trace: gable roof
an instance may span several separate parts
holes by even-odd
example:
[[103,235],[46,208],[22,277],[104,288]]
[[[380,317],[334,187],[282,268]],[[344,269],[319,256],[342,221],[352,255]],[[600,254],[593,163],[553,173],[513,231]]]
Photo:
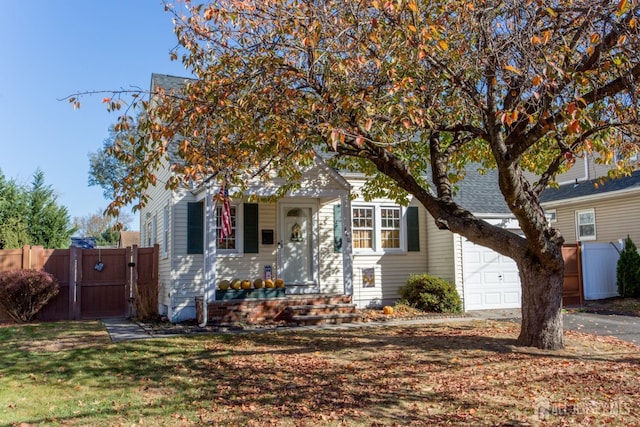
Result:
[[573,199],[580,198],[601,197],[604,195],[615,195],[617,192],[640,191],[640,170],[636,170],[631,175],[618,178],[605,180],[602,182],[598,179],[594,179],[587,181],[564,185],[558,188],[549,188],[545,189],[540,198],[543,204],[553,204],[553,202],[567,201]]

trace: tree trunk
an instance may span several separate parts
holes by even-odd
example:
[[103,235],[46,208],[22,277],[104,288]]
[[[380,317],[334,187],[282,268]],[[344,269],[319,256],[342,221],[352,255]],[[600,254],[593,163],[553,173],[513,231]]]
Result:
[[562,310],[562,292],[564,276],[563,263],[559,270],[546,268],[530,256],[526,256],[523,260],[518,262],[522,287],[522,312],[521,331],[517,341],[517,345],[535,347],[542,349],[564,349]]

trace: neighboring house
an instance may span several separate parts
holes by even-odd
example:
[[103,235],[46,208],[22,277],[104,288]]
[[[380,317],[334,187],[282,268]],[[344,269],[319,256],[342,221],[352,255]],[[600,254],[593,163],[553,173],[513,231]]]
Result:
[[[121,231],[119,240],[118,245],[119,248],[123,248],[135,246],[141,246],[140,237],[140,231]],[[148,244],[143,246],[149,246]]]
[[605,180],[600,180],[594,177],[588,180],[574,182],[563,185],[558,188],[549,188],[544,191],[541,197],[542,204],[551,222],[563,235],[567,243],[584,242],[617,242],[628,235],[635,241],[640,241],[640,222],[638,222],[638,211],[640,207],[640,169],[627,176],[615,179]]
[[[467,309],[519,307],[521,298],[520,282],[515,262],[488,249],[475,245],[458,235],[437,229],[425,209],[414,199],[405,208],[388,199],[365,200],[359,192],[367,179],[360,174],[338,173],[318,157],[314,165],[303,172],[300,188],[276,202],[249,202],[248,196],[271,196],[279,184],[250,183],[242,199],[231,199],[232,235],[220,240],[222,206],[214,201],[221,188],[214,181],[171,191],[161,185],[148,188],[149,203],[140,212],[142,246],[159,245],[159,311],[175,322],[195,318],[195,298],[207,295],[210,302],[214,299],[216,284],[223,279],[254,279],[268,276],[284,278],[287,294],[348,294],[360,308],[392,303],[399,298],[398,290],[411,274],[430,273],[455,283]],[[470,170],[467,179],[459,183],[458,198],[465,207],[488,221],[517,231],[517,226],[498,190],[495,172],[490,170],[485,176]],[[163,75],[152,74],[152,87],[159,85],[165,88],[178,87],[185,79]],[[170,159],[156,174],[158,182],[167,182],[170,172]]]
[[629,176],[613,179],[598,179],[606,174],[608,168],[602,165],[594,166],[592,158],[587,158],[585,162],[584,175],[580,178],[559,181],[562,185],[558,188],[547,188],[541,196],[542,205],[552,225],[562,233],[566,243],[580,243],[582,248],[582,258],[584,289],[584,298],[590,300],[618,296],[615,277],[617,261],[623,240],[628,236],[635,242],[640,242],[640,224],[638,220],[638,212],[640,208],[640,170],[636,170]]

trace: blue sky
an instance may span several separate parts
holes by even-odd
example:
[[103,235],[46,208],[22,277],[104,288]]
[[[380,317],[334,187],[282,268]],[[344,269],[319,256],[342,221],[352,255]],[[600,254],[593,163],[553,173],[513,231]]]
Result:
[[[58,100],[76,92],[138,87],[148,90],[152,72],[183,76],[189,75],[179,61],[170,61],[169,52],[176,42],[170,15],[166,13],[160,0],[30,0],[30,1],[1,1],[3,21],[0,27],[0,50],[4,56],[0,70],[0,169],[6,178],[29,184],[37,167],[44,171],[45,182],[55,190],[59,204],[67,207],[71,218],[85,216],[105,208],[109,201],[103,198],[101,188],[88,186],[88,154],[101,148],[109,127],[117,118],[116,113],[108,113],[101,102],[103,95],[81,98],[82,108],[74,111],[68,102]],[[139,229],[136,221],[131,229]]]

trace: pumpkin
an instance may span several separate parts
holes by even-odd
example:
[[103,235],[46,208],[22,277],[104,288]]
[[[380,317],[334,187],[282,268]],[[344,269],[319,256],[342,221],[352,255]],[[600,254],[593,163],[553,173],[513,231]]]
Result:
[[235,290],[237,290],[241,289],[241,281],[238,279],[233,279],[231,283],[231,288]]
[[229,289],[230,285],[231,287],[231,282],[228,280],[224,279],[219,282],[218,287],[219,289],[224,291]]
[[245,290],[251,289],[251,285],[252,285],[250,280],[243,280],[241,283],[241,287],[244,291]]
[[253,285],[255,289],[259,289],[264,287],[264,283],[263,279],[259,278],[258,278],[254,280]]
[[266,280],[265,280],[264,284],[266,288],[274,288],[275,286],[274,280],[268,279]]
[[392,315],[394,311],[393,307],[389,306],[384,306],[383,309],[383,313],[386,315]]
[[275,281],[275,287],[278,288],[284,288],[285,286],[284,280],[280,278],[277,278]]

